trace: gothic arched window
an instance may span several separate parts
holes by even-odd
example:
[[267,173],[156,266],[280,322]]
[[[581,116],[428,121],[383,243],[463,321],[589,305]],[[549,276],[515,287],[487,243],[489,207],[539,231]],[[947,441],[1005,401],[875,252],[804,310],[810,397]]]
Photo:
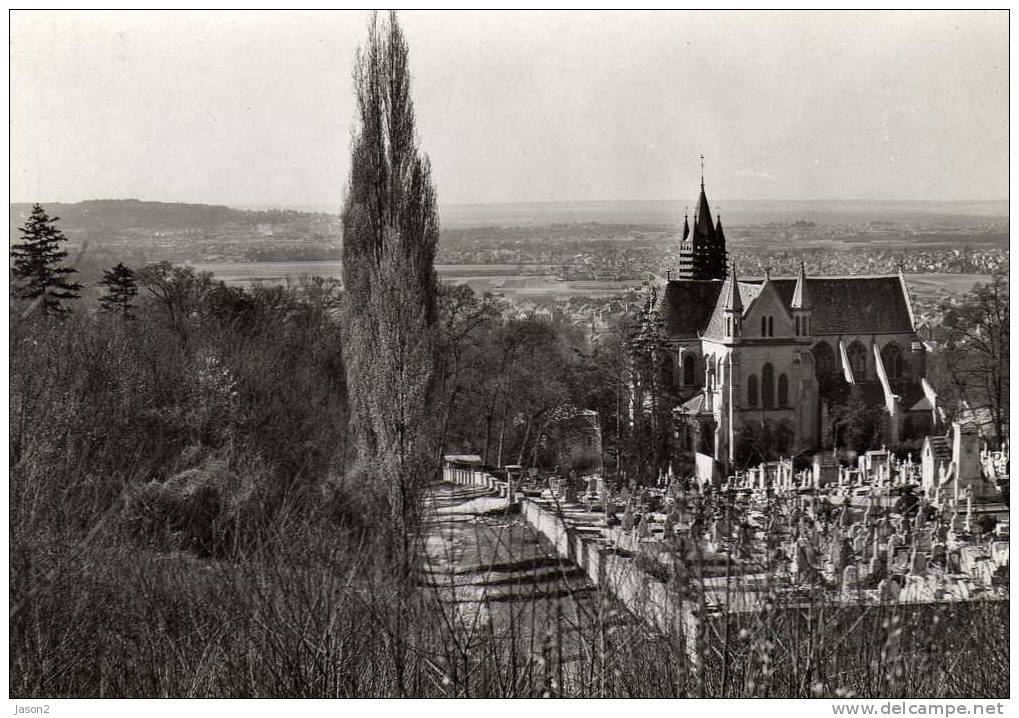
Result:
[[778,406],[788,406],[788,380],[786,374],[783,373],[778,377],[777,390]]
[[867,352],[863,345],[858,341],[854,341],[847,349],[847,356],[850,368],[855,379],[859,381],[866,378],[867,374]]
[[824,341],[821,341],[812,348],[811,352],[813,356],[815,365],[815,372],[818,377],[830,376],[836,372],[836,364],[835,355],[831,345]]
[[761,390],[762,404],[764,408],[769,409],[774,407],[775,391],[774,372],[771,363],[766,363],[762,369],[761,386]]
[[695,382],[695,362],[694,358],[691,354],[687,354],[683,360],[683,376],[682,380],[684,385],[689,386],[693,385]]
[[761,317],[761,336],[763,337],[767,336],[767,317]]
[[754,407],[757,406],[758,400],[758,380],[757,376],[753,374],[749,376],[747,384],[747,400],[748,406]]
[[881,351],[882,362],[889,379],[902,379],[905,373],[905,365],[902,351],[896,343],[893,342],[886,345]]
[[768,320],[768,336],[774,336],[774,328],[773,317],[769,315]]
[[794,318],[795,324],[795,333],[798,337],[801,333],[801,319],[798,315]]

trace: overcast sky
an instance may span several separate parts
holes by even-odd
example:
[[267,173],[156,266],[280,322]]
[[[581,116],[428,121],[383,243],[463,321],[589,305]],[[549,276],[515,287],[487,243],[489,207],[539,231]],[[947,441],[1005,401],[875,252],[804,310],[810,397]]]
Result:
[[[867,13],[405,13],[421,147],[431,156],[441,203],[694,198],[701,154],[705,155],[710,195],[730,199],[1003,199],[1008,193],[1008,13]],[[90,198],[126,198],[250,205],[340,204],[348,166],[352,112],[351,65],[366,25],[367,13],[13,13],[11,44],[11,189],[13,201],[74,201]]]

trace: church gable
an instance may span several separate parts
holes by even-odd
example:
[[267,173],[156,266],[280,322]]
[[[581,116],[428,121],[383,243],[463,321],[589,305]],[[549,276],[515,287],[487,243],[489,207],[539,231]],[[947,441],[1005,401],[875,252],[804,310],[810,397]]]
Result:
[[759,294],[747,307],[744,313],[743,324],[743,336],[748,338],[769,337],[785,337],[794,335],[793,320],[782,298],[776,290],[772,282],[766,281],[760,288]]
[[[720,291],[713,311],[703,331],[704,336],[720,338],[725,336],[725,321],[724,292]],[[757,297],[761,291],[761,285],[739,281],[737,285],[742,306],[747,308]]]

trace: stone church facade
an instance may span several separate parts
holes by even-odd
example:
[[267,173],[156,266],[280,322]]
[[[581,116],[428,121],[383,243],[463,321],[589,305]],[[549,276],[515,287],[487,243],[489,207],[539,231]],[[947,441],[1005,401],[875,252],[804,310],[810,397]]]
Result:
[[720,219],[713,223],[703,181],[692,231],[684,227],[679,278],[670,278],[657,298],[669,353],[668,369],[677,404],[673,412],[676,457],[680,464],[704,466],[710,456],[717,471],[725,471],[756,448],[758,456],[787,456],[821,447],[825,436],[830,436],[830,388],[837,384],[865,402],[882,407],[884,440],[892,447],[902,439],[923,437],[937,421],[937,395],[925,377],[925,346],[917,336],[907,286],[901,273],[885,276],[810,276],[802,262],[797,277],[742,278],[728,258]]

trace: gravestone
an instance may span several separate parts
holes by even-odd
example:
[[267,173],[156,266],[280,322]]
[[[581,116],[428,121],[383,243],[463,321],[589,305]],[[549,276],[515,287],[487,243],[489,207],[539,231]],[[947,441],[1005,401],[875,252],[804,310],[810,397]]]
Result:
[[911,553],[909,570],[912,575],[925,575],[927,571],[927,561],[924,555],[918,550],[914,548]]
[[626,532],[632,531],[634,527],[634,521],[635,521],[631,504],[627,503],[622,519],[622,529]]
[[896,580],[892,578],[885,578],[879,582],[877,590],[879,602],[894,602],[898,601],[901,588]]

